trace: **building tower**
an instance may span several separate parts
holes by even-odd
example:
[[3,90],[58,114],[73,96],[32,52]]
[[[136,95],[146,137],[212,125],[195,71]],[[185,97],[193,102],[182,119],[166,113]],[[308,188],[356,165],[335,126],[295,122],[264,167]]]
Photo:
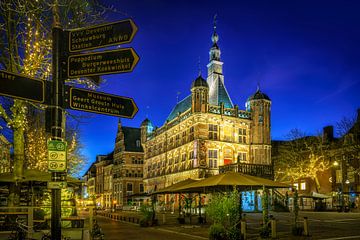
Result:
[[211,39],[213,43],[209,53],[209,62],[207,66],[208,70],[208,75],[207,80],[209,87],[209,104],[214,105],[219,105],[224,102],[224,108],[233,108],[233,104],[228,94],[224,84],[224,80],[223,69],[222,67],[223,63],[220,59],[221,52],[218,43],[219,37],[216,31],[216,15],[214,21],[214,26],[213,33]]
[[147,136],[151,133],[152,133],[154,129],[153,125],[149,119],[147,117],[141,124],[141,143],[145,143],[147,140]]
[[251,96],[248,99],[246,103],[246,110],[251,112],[251,147],[250,145],[251,162],[255,164],[271,164],[271,138],[270,133],[271,123],[270,119],[271,105],[271,100],[266,94],[261,92],[259,86],[256,92]]
[[192,113],[200,112],[205,113],[208,111],[209,96],[208,91],[209,93],[209,89],[208,84],[205,79],[204,80],[200,74],[193,82],[191,86],[191,90],[192,96],[191,94],[192,104]]

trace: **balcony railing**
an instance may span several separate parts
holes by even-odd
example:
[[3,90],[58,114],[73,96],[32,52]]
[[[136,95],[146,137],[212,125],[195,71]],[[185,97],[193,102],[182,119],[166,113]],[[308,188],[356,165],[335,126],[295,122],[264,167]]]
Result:
[[239,172],[242,173],[250,175],[264,178],[273,180],[274,178],[274,173],[273,166],[271,165],[254,164],[242,163],[234,163],[236,164],[232,164],[221,166],[219,166],[219,173],[223,173],[229,171]]

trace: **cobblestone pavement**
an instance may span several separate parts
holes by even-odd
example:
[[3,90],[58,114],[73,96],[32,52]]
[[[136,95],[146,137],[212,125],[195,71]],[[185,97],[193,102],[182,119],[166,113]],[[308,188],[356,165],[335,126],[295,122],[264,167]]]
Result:
[[[360,239],[360,213],[317,212],[300,212],[298,225],[303,227],[303,221],[304,217],[308,217],[310,236],[294,237],[291,233],[292,224],[294,216],[290,213],[279,213],[273,212],[271,213],[277,222],[277,239],[326,239],[330,240],[343,239]],[[178,217],[174,214],[166,214],[163,220],[163,214],[158,214],[159,226],[155,227],[145,228],[138,227],[133,224],[129,228],[129,225],[124,225],[124,222],[111,220],[108,218],[98,217],[105,233],[109,232],[111,235],[111,228],[119,228],[111,225],[114,223],[120,224],[121,232],[128,239],[208,239],[208,230],[210,223],[200,225],[195,223],[197,219],[194,215],[191,222],[186,218],[186,224],[178,224],[176,218]],[[247,224],[247,233],[248,239],[259,239],[259,230],[261,226],[262,213],[249,213],[245,216]],[[141,217],[137,212],[121,212],[115,214],[136,216]],[[119,236],[110,239],[126,239]],[[174,235],[167,236],[168,232]]]

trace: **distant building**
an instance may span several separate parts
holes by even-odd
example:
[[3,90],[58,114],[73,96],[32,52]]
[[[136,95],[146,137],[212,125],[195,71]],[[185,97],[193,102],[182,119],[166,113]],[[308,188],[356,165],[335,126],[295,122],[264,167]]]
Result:
[[[197,179],[207,177],[228,170],[241,171],[250,174],[269,178],[273,178],[273,170],[271,160],[271,144],[270,135],[271,123],[270,119],[271,107],[271,99],[259,89],[246,101],[246,110],[240,110],[238,105],[234,105],[225,86],[223,71],[223,63],[220,57],[220,49],[218,45],[219,38],[215,26],[212,36],[212,46],[209,53],[210,61],[207,66],[207,81],[200,74],[191,84],[191,93],[176,104],[163,125],[156,129],[149,119],[145,119],[141,126],[141,139],[145,152],[144,175],[145,191],[152,192],[188,178]],[[253,200],[253,196],[248,199]]]
[[[334,208],[346,206],[355,206],[359,207],[360,181],[360,110],[358,110],[358,115],[355,121],[347,122],[343,127],[349,129],[343,129],[344,135],[339,138],[334,138],[334,130],[332,126],[328,126],[324,127],[321,141],[312,141],[316,136],[308,136],[304,137],[306,142],[311,148],[311,144],[318,144],[318,150],[322,151],[317,153],[324,158],[322,161],[328,166],[326,170],[316,172],[316,180],[309,177],[293,178],[289,177],[280,179],[290,181],[298,191],[300,198],[300,209],[315,209]],[[290,153],[295,150],[290,148],[300,143],[302,139],[290,141],[272,141],[272,158],[275,165],[284,158],[284,154]],[[284,177],[284,171],[287,169],[275,169],[276,176]],[[310,154],[308,147],[298,151],[306,157]]]
[[131,202],[134,198],[133,196],[144,192],[143,175],[143,161],[144,154],[141,142],[141,136],[140,128],[135,128],[122,126],[119,120],[115,144],[114,155],[113,180],[113,203],[114,207],[121,207]]
[[96,184],[96,168],[95,163],[93,163],[86,172],[84,176],[83,177],[84,182],[83,187],[83,194],[82,194],[84,199],[88,200],[88,204],[93,205],[91,204],[95,204],[96,194],[95,188]]
[[96,205],[97,206],[103,208],[105,208],[111,201],[111,192],[110,185],[111,183],[105,181],[109,181],[109,167],[108,167],[110,164],[110,170],[113,163],[113,153],[111,153],[107,155],[97,155],[96,160],[96,162],[94,163],[96,171],[95,182]]

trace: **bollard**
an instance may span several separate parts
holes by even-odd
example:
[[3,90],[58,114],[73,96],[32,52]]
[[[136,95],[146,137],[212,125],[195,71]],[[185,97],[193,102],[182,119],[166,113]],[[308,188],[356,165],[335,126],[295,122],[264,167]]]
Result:
[[309,236],[309,232],[308,219],[307,217],[304,217],[304,234],[305,236]]
[[276,226],[277,224],[275,218],[273,218],[270,220],[271,224],[271,237],[274,238],[272,239],[277,238],[277,226]]
[[247,239],[246,232],[246,222],[245,220],[241,220],[241,230],[240,228],[241,232],[241,239],[247,240],[245,239]]
[[165,224],[166,222],[166,217],[164,212],[162,215],[162,223]]

